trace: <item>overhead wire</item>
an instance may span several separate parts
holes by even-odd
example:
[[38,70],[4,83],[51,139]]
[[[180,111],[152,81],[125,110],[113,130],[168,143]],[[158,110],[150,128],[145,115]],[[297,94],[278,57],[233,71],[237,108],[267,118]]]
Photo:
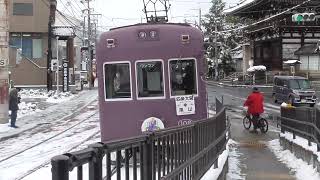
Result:
[[[66,2],[68,3],[64,4],[65,3],[61,0],[59,0],[63,6],[64,8],[63,12],[65,10],[66,10],[74,16],[76,17],[76,16],[73,10],[75,8],[71,8],[71,10],[70,12],[70,8],[68,8],[66,4],[67,4],[70,6],[73,6],[74,7],[72,3],[69,1]],[[81,12],[79,16],[79,14],[77,14],[80,18],[81,16]]]
[[81,8],[78,2],[79,1],[73,0],[72,0],[74,3],[75,1],[75,3],[81,12],[83,9],[85,9],[85,7]]

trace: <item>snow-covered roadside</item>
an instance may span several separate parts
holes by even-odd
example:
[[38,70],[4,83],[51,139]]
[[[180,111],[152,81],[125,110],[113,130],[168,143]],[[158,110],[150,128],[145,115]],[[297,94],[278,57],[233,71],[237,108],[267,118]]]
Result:
[[[0,139],[13,136],[19,133],[33,128],[39,125],[48,123],[57,122],[69,117],[76,112],[78,112],[82,109],[87,106],[92,102],[96,100],[98,95],[97,90],[93,90],[87,91],[85,90],[80,92],[71,99],[63,98],[66,100],[55,104],[51,103],[47,103],[46,101],[35,99],[30,98],[29,100],[36,103],[39,102],[39,106],[46,107],[42,111],[38,111],[34,112],[30,111],[29,112],[28,116],[18,117],[16,125],[20,128],[14,128],[8,127],[8,124],[0,124]],[[22,103],[24,100],[22,97]],[[33,96],[28,96],[31,97]]]
[[285,150],[281,147],[279,139],[278,139],[273,140],[268,142],[268,146],[275,155],[281,162],[285,163],[290,170],[294,173],[295,177],[299,180],[306,180],[304,179],[313,180],[318,180],[320,179],[320,175],[312,165],[309,165],[301,159],[299,159],[292,153],[288,150]]
[[227,160],[228,160],[229,170],[227,174],[227,180],[243,180],[245,179],[245,175],[241,174],[240,161],[239,159],[240,155],[236,148],[238,144],[238,143],[231,139],[228,142],[226,150],[219,156],[218,163],[218,168],[214,170],[214,165],[211,167],[201,179],[202,180],[216,180],[219,176],[222,171],[222,169]]
[[296,139],[293,139],[293,134],[289,132],[284,132],[286,133],[282,133],[281,132],[280,137],[283,137],[289,141],[290,141],[302,147],[307,150],[311,151],[314,154],[318,156],[318,161],[320,161],[320,152],[317,151],[317,144],[313,142],[311,142],[311,146],[308,145],[308,140],[298,136],[296,136]]
[[42,101],[46,101],[50,103],[58,103],[66,101],[74,97],[74,96],[72,93],[68,92],[62,92],[56,93],[56,91],[49,91],[48,93],[46,89],[21,89],[20,93],[19,91],[19,95],[22,99],[41,99]]
[[[20,119],[26,116],[32,115],[39,112],[43,111],[43,108],[39,106],[39,102],[41,101],[53,104],[57,104],[68,101],[76,96],[68,92],[67,93],[61,92],[57,94],[55,91],[50,91],[48,92],[44,89],[21,89],[20,93],[19,91],[19,95],[21,98],[21,103],[18,104],[19,108],[17,116],[17,122],[19,122],[19,118]],[[10,117],[8,117],[9,121],[9,123],[5,124],[0,124],[0,132],[10,131],[8,130],[12,129],[9,125],[10,121]],[[32,99],[31,103],[29,100]],[[9,110],[9,114],[11,113]]]

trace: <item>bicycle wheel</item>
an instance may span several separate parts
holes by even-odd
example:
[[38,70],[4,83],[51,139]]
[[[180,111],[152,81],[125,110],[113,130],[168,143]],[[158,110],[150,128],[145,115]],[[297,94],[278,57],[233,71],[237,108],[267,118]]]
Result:
[[260,118],[259,123],[259,127],[262,133],[266,133],[268,130],[268,121],[266,119],[262,118]]
[[245,129],[249,130],[251,126],[251,122],[249,118],[246,116],[243,118],[243,125]]

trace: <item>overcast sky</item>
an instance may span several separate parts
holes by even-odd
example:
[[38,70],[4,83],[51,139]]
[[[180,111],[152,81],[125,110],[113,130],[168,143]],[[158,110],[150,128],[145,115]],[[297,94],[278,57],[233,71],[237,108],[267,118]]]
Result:
[[[92,0],[91,4],[97,14],[103,14],[99,19],[99,25],[105,30],[110,28],[133,24],[142,22],[146,22],[145,15],[142,11],[144,6],[143,5],[143,0]],[[185,20],[190,23],[195,23],[195,20],[198,24],[199,16],[199,9],[201,9],[202,16],[207,13],[211,5],[211,0],[169,0],[171,5],[168,16],[169,16],[169,22],[184,22]],[[79,4],[80,0],[58,0],[58,9],[64,13],[69,14],[79,14],[79,18],[81,18],[80,14],[80,8],[84,8],[83,4]],[[231,6],[235,6],[240,0],[222,0],[227,3],[227,7]],[[146,3],[149,0],[145,0]],[[72,5],[71,7],[70,2]]]
[[[142,12],[143,8],[143,0],[94,0],[93,2],[95,10],[99,13],[104,14],[101,18],[102,22],[99,24],[106,27],[103,28],[107,29],[111,27],[115,27],[125,25],[133,24],[141,22],[145,22],[145,19],[141,19],[146,15]],[[193,23],[198,22],[199,16],[199,8],[201,8],[202,15],[207,13],[211,5],[211,0],[170,0],[171,7],[169,13],[169,22],[185,22],[185,18],[189,23]],[[227,7],[236,5],[239,0],[223,0],[227,3]],[[146,2],[149,0],[145,0]]]

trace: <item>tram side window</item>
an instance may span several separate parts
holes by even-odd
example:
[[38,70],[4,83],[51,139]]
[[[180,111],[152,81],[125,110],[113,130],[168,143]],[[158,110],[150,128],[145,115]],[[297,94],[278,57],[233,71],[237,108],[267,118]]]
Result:
[[174,60],[170,61],[170,71],[171,95],[173,96],[186,95],[197,94],[196,75],[196,71],[195,60],[189,59],[191,60]]
[[136,66],[137,76],[137,81],[138,97],[163,97],[164,95],[163,80],[163,69],[162,62],[160,61],[150,61],[146,62],[137,62]]
[[129,63],[118,63],[114,64],[105,64],[104,71],[105,69],[105,87],[106,99],[127,98],[131,98],[131,91],[130,72],[130,68]]

